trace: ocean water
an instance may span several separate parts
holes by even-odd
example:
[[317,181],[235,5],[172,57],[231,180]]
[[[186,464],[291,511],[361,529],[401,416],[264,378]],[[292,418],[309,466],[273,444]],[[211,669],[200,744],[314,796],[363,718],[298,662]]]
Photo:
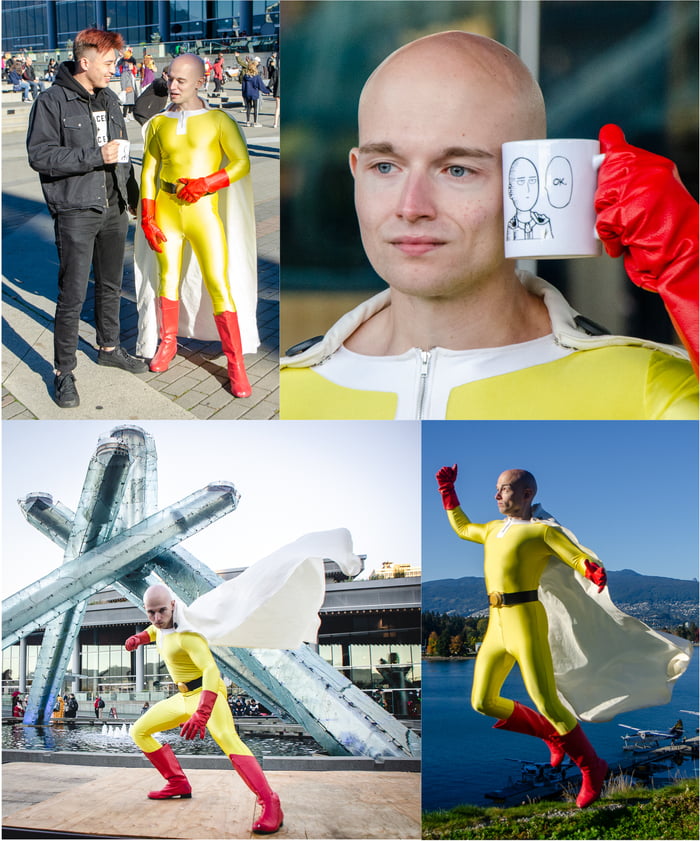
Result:
[[[459,804],[494,805],[483,793],[506,786],[511,778],[518,781],[520,774],[519,760],[548,762],[549,753],[543,742],[530,736],[493,729],[494,719],[478,714],[472,708],[469,702],[475,659],[453,662],[423,662],[422,743],[422,809],[428,811],[451,808]],[[618,716],[611,722],[583,725],[586,734],[598,753],[611,764],[624,758],[622,734],[631,732],[618,725],[625,724],[640,728],[667,730],[679,717],[683,720],[686,736],[695,734],[699,723],[698,716],[680,710],[699,711],[698,652],[696,648],[689,667],[676,683],[671,702],[665,705],[638,710]],[[531,706],[516,664],[504,686],[503,695]],[[686,761],[680,768],[681,774],[698,776],[697,761]]]

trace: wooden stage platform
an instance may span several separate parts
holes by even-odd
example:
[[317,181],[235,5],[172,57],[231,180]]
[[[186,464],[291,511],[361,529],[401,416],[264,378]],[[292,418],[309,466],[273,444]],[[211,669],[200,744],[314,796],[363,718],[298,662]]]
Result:
[[[249,830],[259,809],[254,797],[233,770],[186,770],[194,792],[189,800],[148,801],[146,791],[160,787],[162,779],[153,768],[117,768],[13,762],[2,765],[3,837],[19,837],[23,830],[46,833],[100,837],[191,839],[235,839],[262,838]],[[420,839],[420,773],[371,771],[268,771],[268,779],[281,798],[285,822],[275,839]]]

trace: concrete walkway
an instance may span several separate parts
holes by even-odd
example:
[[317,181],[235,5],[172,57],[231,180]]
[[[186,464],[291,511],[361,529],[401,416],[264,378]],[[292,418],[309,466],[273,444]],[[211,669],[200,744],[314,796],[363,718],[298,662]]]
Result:
[[[2,419],[274,419],[278,417],[279,207],[279,129],[272,129],[274,100],[264,96],[260,120],[262,128],[243,127],[239,86],[231,83],[225,88],[221,104],[238,120],[247,139],[251,156],[257,230],[259,294],[258,317],[261,346],[256,354],[244,357],[254,394],[242,400],[231,395],[226,374],[226,362],[219,343],[180,339],[178,354],[167,372],[131,375],[118,370],[96,366],[95,335],[91,285],[82,316],[76,377],[81,403],[77,409],[59,409],[53,401],[52,325],[56,296],[57,259],[52,222],[43,199],[39,179],[27,163],[25,142],[30,105],[2,99],[2,202]],[[132,220],[128,236],[121,312],[122,342],[131,353],[135,349],[137,326],[133,271],[133,236],[136,223]],[[131,120],[127,123],[133,160],[139,178],[143,146],[140,124]]]
[[[3,765],[3,837],[10,837],[13,830],[27,829],[110,837],[197,839],[256,838],[249,828],[260,813],[254,797],[232,770],[186,770],[194,792],[190,800],[148,801],[147,790],[161,786],[162,778],[143,760],[143,768],[125,768],[54,765],[41,763],[7,763]],[[271,786],[279,793],[284,813],[284,825],[274,837],[278,839],[416,839],[420,837],[420,775],[416,773],[373,771],[266,771]]]

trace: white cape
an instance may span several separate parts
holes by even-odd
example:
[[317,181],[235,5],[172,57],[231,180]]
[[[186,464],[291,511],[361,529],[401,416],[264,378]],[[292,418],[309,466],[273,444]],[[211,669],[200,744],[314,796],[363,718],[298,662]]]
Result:
[[[547,613],[549,625],[549,640],[558,692],[563,702],[580,720],[596,722],[607,721],[617,715],[632,710],[669,703],[675,682],[686,669],[692,655],[692,643],[678,637],[653,630],[641,621],[622,612],[612,601],[607,587],[599,595],[597,586],[554,557],[545,569],[540,582],[539,597]],[[539,505],[534,505],[532,516],[559,528],[593,560],[600,562],[594,552],[583,546],[571,532],[562,526]]]
[[[253,193],[251,176],[247,175],[219,192],[219,212],[224,226],[228,247],[228,282],[237,309],[243,354],[255,353],[259,345],[256,313],[257,305],[257,247]],[[150,359],[155,355],[158,342],[159,314],[157,305],[159,271],[155,253],[150,248],[140,227],[140,209],[134,240],[134,267],[139,327],[136,349],[137,355]],[[219,336],[213,316],[212,302],[204,284],[198,262],[189,244],[185,244],[183,256],[178,336],[207,341],[218,340]],[[141,128],[145,137],[148,122]]]
[[352,552],[352,537],[347,529],[338,529],[307,534],[248,567],[238,576],[223,583],[198,598],[188,607],[176,599],[174,630],[199,633],[212,645],[255,648],[286,649],[298,648],[303,642],[315,642],[320,622],[318,614],[325,596],[324,558],[333,559],[347,575],[357,575],[362,569],[362,560]]

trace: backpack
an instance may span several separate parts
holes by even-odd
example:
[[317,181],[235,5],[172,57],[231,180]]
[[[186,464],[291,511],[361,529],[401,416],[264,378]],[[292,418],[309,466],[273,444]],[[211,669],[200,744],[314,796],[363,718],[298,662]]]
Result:
[[101,697],[99,700],[98,707],[101,709],[105,707],[105,704],[103,699]]

